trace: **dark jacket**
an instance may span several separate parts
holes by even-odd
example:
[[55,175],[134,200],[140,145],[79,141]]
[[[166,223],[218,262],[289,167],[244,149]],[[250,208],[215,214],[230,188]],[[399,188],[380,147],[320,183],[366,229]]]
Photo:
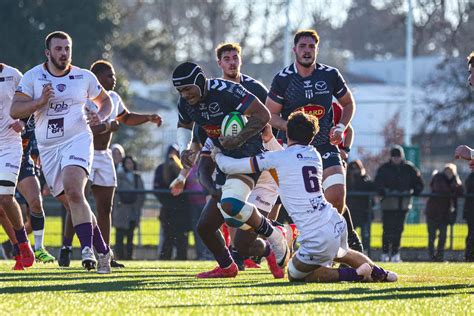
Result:
[[[470,222],[474,222],[474,198],[470,197],[465,199],[463,218],[467,221]],[[465,182],[465,190],[466,194],[474,194],[474,171],[470,173]]]
[[[426,213],[427,219],[432,220],[437,222],[448,223],[455,219],[455,212],[457,205],[457,197],[450,198],[448,197],[429,197],[426,206]],[[438,172],[431,178],[430,184],[431,192],[433,193],[458,196],[462,195],[462,185],[457,183],[455,178],[450,179],[442,172]]]
[[[375,183],[377,191],[380,195],[384,196],[389,193],[408,193],[414,195],[420,194],[423,190],[424,184],[419,170],[409,161],[404,160],[398,165],[394,164],[390,161],[380,166],[375,177]],[[400,209],[399,197],[384,197],[381,202],[381,206],[382,210],[395,210]],[[412,197],[402,198],[401,209],[406,210],[411,209]]]
[[[139,223],[145,199],[145,194],[129,193],[116,193],[114,199],[114,210],[112,213],[112,218],[113,226],[117,228],[126,229],[130,229],[130,223],[134,222],[136,226]],[[123,170],[117,173],[117,189],[122,190],[144,189],[143,181],[139,173],[134,172],[126,173]],[[133,174],[133,180],[129,179],[131,174]]]
[[[355,191],[374,191],[375,187],[374,183],[367,174],[363,176],[359,174],[355,175],[347,174],[347,190],[349,193]],[[372,206],[372,198],[369,196],[347,196],[347,204],[350,210],[364,211],[368,212]]]

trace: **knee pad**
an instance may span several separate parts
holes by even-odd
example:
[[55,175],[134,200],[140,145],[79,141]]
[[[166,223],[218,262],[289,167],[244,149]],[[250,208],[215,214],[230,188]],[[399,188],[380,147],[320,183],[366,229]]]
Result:
[[[251,190],[245,183],[238,179],[228,179],[222,188],[222,197],[218,206],[227,224],[231,227],[235,227],[246,230],[250,229],[249,225],[245,224],[252,214],[254,207],[252,204],[245,202],[250,194]],[[222,206],[225,203],[231,207],[227,207],[225,212]]]
[[323,190],[326,190],[330,187],[334,185],[340,184],[345,185],[345,176],[342,174],[334,174],[330,176],[329,176],[323,181],[322,186]]
[[307,276],[312,273],[310,272],[302,272],[298,270],[297,269],[294,265],[293,262],[293,260],[290,260],[288,264],[288,274],[294,279],[300,280],[304,280],[306,276]]

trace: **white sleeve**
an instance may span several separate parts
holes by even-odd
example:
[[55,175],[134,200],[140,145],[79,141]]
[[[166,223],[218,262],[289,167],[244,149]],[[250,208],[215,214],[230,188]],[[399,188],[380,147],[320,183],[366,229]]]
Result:
[[91,72],[87,70],[84,70],[86,74],[85,75],[88,81],[87,94],[88,92],[88,98],[92,100],[98,97],[103,89],[95,75]]
[[19,84],[16,88],[16,92],[22,93],[32,98],[33,99],[35,98],[34,93],[34,82],[32,78],[32,74],[30,70],[19,80]]
[[273,168],[275,167],[276,161],[275,157],[273,152],[266,152],[253,157],[243,158],[237,159],[226,156],[222,154],[216,154],[216,162],[222,171],[227,174],[241,174],[256,173]]
[[210,138],[207,138],[204,145],[203,146],[201,150],[201,154],[211,154],[215,146],[214,145],[214,144]]
[[118,93],[115,93],[117,97],[117,106],[116,104],[117,110],[117,117],[121,115],[125,110],[125,106],[121,97]]
[[19,84],[23,76],[23,75],[19,70],[15,69],[14,68],[15,72],[14,76],[15,88],[19,85]]
[[270,151],[279,151],[284,149],[280,143],[279,143],[275,137],[272,137],[269,141],[265,143],[265,141],[263,144],[265,149],[269,150]]

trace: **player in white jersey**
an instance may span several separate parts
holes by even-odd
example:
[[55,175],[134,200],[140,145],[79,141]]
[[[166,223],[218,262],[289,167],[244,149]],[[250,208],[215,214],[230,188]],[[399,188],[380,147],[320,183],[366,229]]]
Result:
[[[108,118],[103,121],[103,123],[91,127],[93,133],[94,153],[92,168],[89,179],[92,183],[92,191],[96,204],[98,217],[97,221],[106,243],[110,246],[110,238],[112,205],[115,189],[117,185],[115,169],[111,151],[109,147],[113,132],[118,130],[120,123],[130,126],[140,125],[149,122],[156,124],[159,128],[162,122],[161,117],[157,114],[143,114],[131,112],[127,109],[118,93],[113,90],[116,83],[115,70],[110,62],[103,60],[98,60],[92,64],[91,70],[97,77],[101,85],[107,90],[112,101],[112,111]],[[70,227],[64,230],[63,244],[60,255],[59,266],[69,266],[73,235],[73,231]],[[113,257],[111,263],[112,267],[123,267],[125,265],[118,263]],[[94,114],[97,109],[93,102],[89,102],[87,105]],[[72,225],[69,215],[65,225]]]
[[17,265],[21,265],[24,267],[29,267],[33,264],[35,257],[30,245],[24,225],[21,210],[18,204],[14,198],[15,188],[17,184],[22,155],[22,143],[20,133],[24,127],[18,120],[11,117],[10,113],[13,95],[23,75],[18,70],[4,64],[0,64],[0,213],[5,213],[7,216],[1,216],[4,227],[8,229],[10,222],[15,232],[7,231],[8,234],[17,251],[17,256],[20,255],[21,260],[17,260]]
[[[236,159],[224,156],[220,153],[216,154],[216,161],[221,170],[227,174],[257,172],[264,170],[269,170],[278,184],[280,197],[284,206],[294,221],[299,232],[298,240],[300,247],[290,262],[288,268],[289,281],[324,282],[351,281],[396,281],[397,277],[395,273],[384,270],[373,263],[368,257],[361,253],[348,248],[347,239],[347,226],[344,219],[338,212],[325,198],[321,190],[322,174],[322,160],[320,155],[314,147],[309,145],[319,130],[318,121],[315,117],[301,112],[295,112],[289,116],[287,128],[288,149],[279,151],[268,152],[249,158]],[[333,261],[341,262],[353,268],[345,268],[335,269],[331,267]]]
[[92,249],[93,244],[99,254],[98,273],[110,273],[110,252],[103,239],[95,218],[85,197],[84,190],[91,168],[92,160],[92,133],[87,122],[84,107],[87,100],[91,100],[98,105],[99,111],[92,118],[91,125],[97,125],[110,114],[112,109],[111,100],[94,75],[89,71],[71,65],[72,45],[72,39],[67,33],[57,31],[49,34],[45,41],[45,54],[48,60],[26,72],[18,87],[12,103],[11,114],[13,118],[25,118],[34,113],[36,122],[35,133],[45,178],[52,195],[59,199],[71,213],[73,224],[81,243],[82,255],[82,264],[87,269],[94,269],[97,262]]

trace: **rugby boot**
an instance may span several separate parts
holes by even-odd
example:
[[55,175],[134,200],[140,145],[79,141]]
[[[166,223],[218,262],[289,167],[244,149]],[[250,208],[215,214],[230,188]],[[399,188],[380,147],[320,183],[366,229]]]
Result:
[[243,263],[246,269],[247,268],[252,269],[257,269],[262,267],[256,262],[252,259],[250,258],[246,258],[248,259],[244,259]]
[[9,240],[7,240],[1,244],[0,251],[0,252],[5,260],[12,258],[15,256],[13,249],[13,246]]
[[110,274],[111,272],[111,255],[110,251],[106,254],[100,254],[99,252],[98,256],[97,273],[100,274]]
[[55,261],[55,257],[50,254],[45,248],[40,248],[34,252],[35,256],[36,262],[47,263],[51,263]]
[[295,224],[287,224],[283,225],[285,226],[287,232],[286,235],[287,242],[289,247],[290,247],[291,253],[293,253],[294,247],[298,234],[298,229],[297,229]]
[[59,260],[58,261],[58,265],[61,267],[69,267],[70,265],[72,253],[72,248],[67,246],[63,246],[60,250]]
[[32,266],[35,260],[35,256],[33,251],[28,241],[23,243],[19,243],[18,245],[20,252],[21,260],[24,267],[27,268]]
[[363,277],[363,279],[361,281],[365,282],[372,281],[372,276],[371,278],[372,271],[373,271],[371,266],[367,263],[365,263],[361,265],[356,269],[356,272],[358,275]]
[[125,268],[125,265],[121,263],[120,264],[117,260],[113,259],[112,258],[110,265],[112,266],[110,267],[117,268]]
[[233,263],[227,268],[222,268],[218,266],[212,270],[210,271],[200,273],[195,276],[198,278],[232,278],[237,276],[239,270],[238,269],[237,264]]
[[21,257],[22,256],[18,255],[14,257],[15,261],[15,265],[13,266],[12,270],[25,270],[24,266],[23,266]]
[[84,247],[84,248],[81,253],[82,257],[82,266],[89,271],[95,269],[97,263],[93,250],[89,247]]
[[350,231],[348,229],[348,245],[350,249],[360,252],[363,252],[363,246],[359,236],[358,237],[358,233],[354,230]]
[[375,282],[396,282],[398,279],[398,275],[394,272],[388,270],[384,270],[384,269],[378,266],[374,266],[372,270],[371,277]]
[[277,261],[275,257],[275,254],[272,250],[269,255],[266,258],[267,264],[271,272],[275,279],[279,279],[284,278],[285,274],[285,272],[284,268],[279,267],[277,263]]
[[241,257],[240,253],[232,247],[229,248],[231,256],[234,262],[237,264],[239,271],[243,271],[245,270],[244,259],[242,255]]
[[287,242],[286,235],[286,228],[279,226],[273,226],[274,230],[272,234],[276,234],[276,236],[271,236],[272,238],[267,239],[270,243],[272,250],[274,253],[277,265],[281,268],[284,268],[287,264],[290,258],[291,254],[290,249]]

